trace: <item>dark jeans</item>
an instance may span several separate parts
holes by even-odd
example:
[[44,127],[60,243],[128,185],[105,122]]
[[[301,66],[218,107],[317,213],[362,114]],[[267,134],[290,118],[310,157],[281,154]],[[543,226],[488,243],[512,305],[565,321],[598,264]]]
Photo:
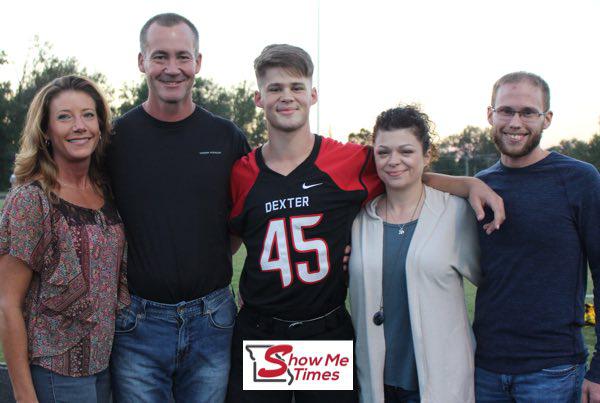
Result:
[[533,373],[513,375],[495,373],[476,367],[475,376],[476,403],[579,403],[581,399],[581,388],[585,371],[585,364],[570,364],[544,369]]
[[225,398],[230,365],[230,355],[231,337],[237,309],[230,288],[223,288],[197,300],[175,304],[163,304],[149,301],[133,295],[131,306],[123,310],[117,318],[115,339],[111,359],[111,373],[113,381],[113,393],[116,402],[169,402],[172,394],[176,402],[197,402],[216,403],[223,402]]
[[[325,318],[306,325],[291,327],[286,323],[263,317],[245,308],[241,309],[236,320],[232,344],[232,363],[227,398],[227,403],[290,403],[294,397],[296,403],[358,403],[358,395],[356,390],[349,391],[345,390],[289,391],[284,390],[262,391],[242,391],[243,379],[243,340],[353,340],[354,333],[350,316],[343,306],[333,314]],[[356,381],[356,373],[353,377]]]
[[91,403],[110,403],[110,375],[108,369],[94,375],[82,377],[77,377],[63,376],[37,365],[31,365],[30,368],[34,386],[39,403],[78,403],[82,402]]

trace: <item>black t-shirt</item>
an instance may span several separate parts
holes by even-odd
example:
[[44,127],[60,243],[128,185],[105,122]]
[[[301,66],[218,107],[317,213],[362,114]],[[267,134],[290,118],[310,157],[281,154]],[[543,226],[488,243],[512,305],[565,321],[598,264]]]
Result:
[[250,150],[244,135],[234,124],[199,107],[186,119],[176,122],[163,122],[152,117],[140,106],[131,110],[116,121],[107,160],[109,173],[117,207],[125,225],[129,245],[127,270],[130,290],[140,297],[158,302],[171,304],[196,299],[229,284],[232,276],[231,256],[227,220],[231,205],[228,186],[233,163]]
[[284,176],[269,169],[262,158],[261,149],[257,149],[243,158],[234,165],[231,184],[233,203],[230,225],[232,231],[242,237],[247,250],[247,256],[240,281],[240,294],[245,305],[266,315],[289,319],[304,319],[319,316],[344,303],[346,292],[345,274],[342,268],[342,260],[345,246],[349,243],[351,225],[363,202],[383,190],[376,173],[370,148],[349,143],[345,144],[316,135],[314,147],[309,157],[288,175]]

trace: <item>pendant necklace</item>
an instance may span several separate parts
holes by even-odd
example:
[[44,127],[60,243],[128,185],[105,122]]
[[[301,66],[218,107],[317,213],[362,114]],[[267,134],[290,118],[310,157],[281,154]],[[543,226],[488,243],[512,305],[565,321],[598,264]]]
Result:
[[[377,326],[383,325],[385,317],[384,317],[383,294],[383,267],[382,269],[382,291],[379,310],[374,314],[372,319],[374,324]],[[417,202],[417,203],[412,213],[410,220],[407,222],[402,224],[398,232],[399,235],[404,235],[404,228],[406,224],[413,221],[415,217],[416,211],[417,211],[424,193],[424,187]],[[385,204],[385,221],[388,222],[388,210],[387,197],[386,195]]]
[[[401,225],[398,232],[399,235],[404,235],[405,231],[404,229],[407,223],[412,222],[414,219],[416,212],[417,211],[424,193],[424,188],[421,193],[417,203],[415,206],[409,221],[402,224]],[[385,221],[388,222],[388,209],[387,196],[386,194],[385,205]]]

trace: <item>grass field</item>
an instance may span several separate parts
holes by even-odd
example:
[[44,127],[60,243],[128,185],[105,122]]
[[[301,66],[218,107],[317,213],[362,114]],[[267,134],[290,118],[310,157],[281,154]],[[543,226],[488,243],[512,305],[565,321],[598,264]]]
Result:
[[[241,271],[246,254],[245,250],[242,246],[237,254],[233,258],[234,272],[232,282],[233,287],[238,295],[238,291],[239,279]],[[471,321],[473,317],[474,303],[476,288],[467,281],[465,281],[465,298],[469,314]],[[583,330],[584,337],[589,351],[593,353],[596,339],[593,327],[585,327]],[[588,289],[587,294],[592,294],[591,278],[588,278]],[[4,362],[4,357],[0,348],[0,362]],[[0,209],[2,204],[0,200]]]

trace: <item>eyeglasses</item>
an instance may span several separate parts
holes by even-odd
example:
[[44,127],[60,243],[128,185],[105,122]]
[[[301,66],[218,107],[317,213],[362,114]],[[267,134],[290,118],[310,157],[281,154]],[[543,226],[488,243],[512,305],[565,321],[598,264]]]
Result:
[[547,112],[540,112],[533,108],[525,108],[519,111],[513,109],[509,107],[505,107],[497,108],[491,107],[492,111],[497,114],[498,118],[509,121],[517,114],[520,116],[521,120],[528,122],[533,122],[537,121],[540,116],[545,116]]

